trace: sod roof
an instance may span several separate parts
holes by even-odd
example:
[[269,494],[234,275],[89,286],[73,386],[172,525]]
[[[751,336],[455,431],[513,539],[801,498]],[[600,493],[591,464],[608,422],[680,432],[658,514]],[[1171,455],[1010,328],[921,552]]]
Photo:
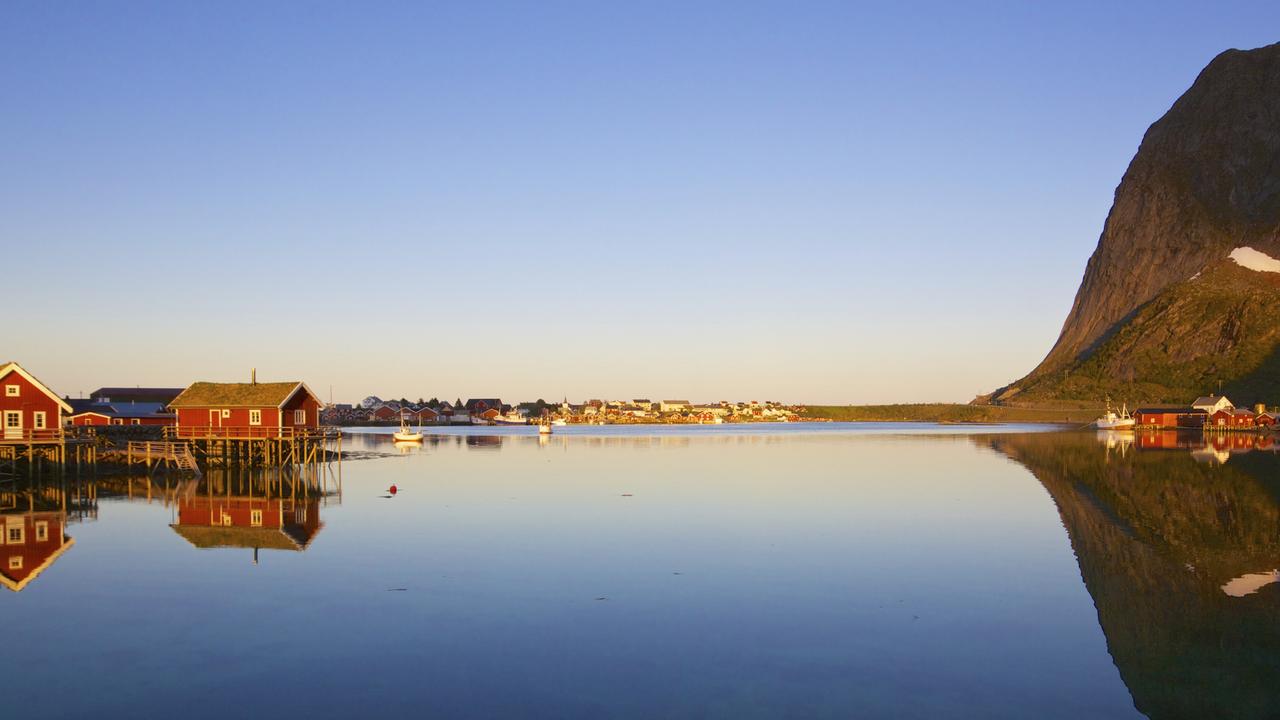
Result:
[[302,527],[287,527],[283,529],[223,526],[175,525],[170,526],[193,546],[204,549],[225,548],[254,548],[296,551],[305,550],[312,539]]
[[287,382],[259,383],[227,383],[195,382],[170,403],[170,407],[277,407],[283,404],[286,400],[301,383],[297,381]]

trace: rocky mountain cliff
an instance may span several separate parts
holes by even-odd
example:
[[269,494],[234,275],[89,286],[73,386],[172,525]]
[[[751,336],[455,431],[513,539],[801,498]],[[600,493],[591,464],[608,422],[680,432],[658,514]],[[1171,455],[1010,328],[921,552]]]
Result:
[[[1252,387],[1280,340],[1280,274],[1242,269],[1227,257],[1235,248],[1248,247],[1280,259],[1280,43],[1248,51],[1228,50],[1212,60],[1184,95],[1147,131],[1116,192],[1115,199],[1059,339],[1042,363],[1024,378],[988,396],[994,402],[1013,403],[1060,399],[1097,400],[1103,395],[1130,396],[1134,384],[1149,386],[1143,401],[1180,400],[1243,381]],[[1202,362],[1193,376],[1181,377],[1179,367],[1207,356],[1206,349],[1217,355],[1264,354],[1246,361]],[[1270,303],[1270,312],[1243,322],[1240,310]],[[1280,382],[1277,378],[1274,397],[1265,400],[1280,402]],[[1255,333],[1267,334],[1267,343],[1257,343]],[[1083,371],[1088,382],[1071,384]]]

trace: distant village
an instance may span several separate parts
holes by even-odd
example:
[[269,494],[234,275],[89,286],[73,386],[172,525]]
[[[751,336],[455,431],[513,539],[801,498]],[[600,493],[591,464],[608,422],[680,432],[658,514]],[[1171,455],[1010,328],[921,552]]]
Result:
[[653,423],[680,424],[714,424],[746,422],[793,422],[800,419],[806,408],[772,401],[720,402],[697,405],[687,400],[654,400],[644,399],[614,400],[591,399],[581,403],[548,403],[542,400],[509,404],[497,398],[459,399],[452,402],[435,399],[412,402],[406,399],[386,400],[371,395],[358,404],[333,404],[322,410],[322,423],[335,425],[396,424],[402,422],[424,425],[524,425],[545,417],[574,424],[630,424]]

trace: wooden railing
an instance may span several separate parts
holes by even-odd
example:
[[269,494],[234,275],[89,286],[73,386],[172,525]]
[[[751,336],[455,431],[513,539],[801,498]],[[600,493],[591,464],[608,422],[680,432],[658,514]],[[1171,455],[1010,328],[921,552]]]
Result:
[[261,425],[251,426],[165,426],[164,437],[173,439],[196,440],[235,439],[265,439],[310,440],[316,441],[334,439],[340,436],[340,429],[332,426],[310,427],[274,427]]
[[34,442],[38,443],[49,442],[58,442],[68,438],[80,437],[81,433],[77,430],[71,430],[64,428],[2,428],[0,432],[0,443],[7,442],[13,443]]

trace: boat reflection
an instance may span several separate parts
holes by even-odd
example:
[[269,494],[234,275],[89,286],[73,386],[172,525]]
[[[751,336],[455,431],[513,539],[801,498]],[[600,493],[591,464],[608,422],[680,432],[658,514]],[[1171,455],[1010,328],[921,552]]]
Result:
[[1111,655],[1139,710],[1152,718],[1280,717],[1280,597],[1280,504],[1280,457],[1269,451],[1269,439],[1246,435],[1205,438],[1174,433],[1136,434],[1137,451],[1118,456],[1096,437],[1075,433],[974,438],[1026,466],[1052,496],[1074,549],[1085,585],[1094,600]]
[[66,509],[67,495],[61,484],[34,483],[13,479],[0,484],[0,584],[11,591],[18,592],[24,589],[74,545],[74,539],[66,535],[67,515]]

